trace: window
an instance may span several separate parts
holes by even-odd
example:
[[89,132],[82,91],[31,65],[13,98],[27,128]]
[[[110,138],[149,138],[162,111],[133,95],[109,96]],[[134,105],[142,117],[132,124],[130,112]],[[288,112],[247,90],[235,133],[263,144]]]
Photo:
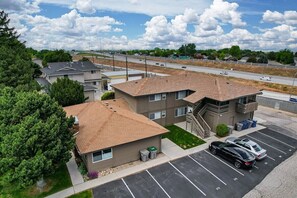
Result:
[[93,85],[96,85],[98,83],[94,82],[93,81]]
[[95,70],[91,70],[91,74],[93,74],[97,72]]
[[244,104],[248,103],[247,102],[247,97],[241,97],[243,98],[239,98],[239,103]]
[[187,95],[187,91],[178,91],[180,92],[176,92],[176,100],[179,100],[185,98]]
[[176,108],[175,111],[175,117],[177,117],[186,115],[187,111],[187,107],[179,107],[181,108]]
[[149,98],[150,103],[151,102],[156,101],[160,101],[161,99],[161,94],[153,94],[155,95],[150,95]]
[[162,118],[161,117],[161,112],[153,112],[155,113],[150,113],[149,115],[149,119],[154,120]]
[[68,75],[64,75],[64,78],[68,78]]
[[92,155],[93,159],[93,163],[98,162],[104,160],[106,160],[112,158],[112,150],[110,147],[109,149],[105,149],[100,151],[94,152]]
[[162,118],[165,118],[166,116],[166,110],[163,110],[162,113]]

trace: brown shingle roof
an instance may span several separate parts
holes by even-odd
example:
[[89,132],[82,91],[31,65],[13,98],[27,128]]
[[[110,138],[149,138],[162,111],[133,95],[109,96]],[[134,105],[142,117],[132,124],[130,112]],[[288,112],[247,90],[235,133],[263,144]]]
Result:
[[253,87],[244,85],[229,81],[223,78],[218,78],[211,76],[203,75],[196,73],[185,73],[185,74],[173,76],[159,76],[151,78],[147,78],[113,85],[114,88],[122,91],[132,96],[138,96],[169,92],[174,92],[182,90],[191,90],[196,92],[183,99],[189,102],[194,103],[206,97],[220,101],[225,101],[249,95],[259,94],[261,92],[259,90]]
[[119,99],[119,100],[99,102],[100,101],[95,102],[85,103],[64,108],[68,116],[72,115],[78,117],[79,123],[79,132],[76,137],[76,144],[79,151],[83,154],[106,148],[108,148],[138,140],[166,133],[169,131],[156,123],[150,120],[146,117],[130,111],[128,105],[123,100]]

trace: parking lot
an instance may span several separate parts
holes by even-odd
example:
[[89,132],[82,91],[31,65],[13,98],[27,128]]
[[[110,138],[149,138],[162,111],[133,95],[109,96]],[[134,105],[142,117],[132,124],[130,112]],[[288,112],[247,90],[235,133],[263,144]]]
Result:
[[268,129],[265,129],[243,136],[252,140],[257,143],[263,148],[267,150],[268,157],[256,163],[255,167],[249,170],[241,169],[236,169],[233,164],[218,157],[213,155],[207,150],[202,151],[152,168],[147,170],[97,187],[93,189],[93,195],[95,198],[108,197],[194,197],[242,197],[264,179],[265,176],[283,161],[291,156],[296,150],[297,140]]

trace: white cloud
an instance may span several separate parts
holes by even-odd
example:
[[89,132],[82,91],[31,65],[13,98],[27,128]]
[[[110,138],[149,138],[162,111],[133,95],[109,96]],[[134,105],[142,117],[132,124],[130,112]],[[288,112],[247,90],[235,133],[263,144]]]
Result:
[[39,5],[38,7],[39,1],[37,0],[32,1],[26,0],[0,0],[0,8],[10,13],[10,12],[27,13],[36,13],[40,11]]
[[262,20],[265,22],[267,22],[279,24],[296,25],[297,25],[297,11],[285,11],[284,14],[280,13],[281,12],[267,10],[263,15]]
[[114,28],[113,31],[116,32],[122,32],[124,30],[120,28]]
[[79,10],[79,12],[88,14],[92,14],[96,12],[96,9],[94,8],[92,0],[76,0],[76,2],[73,7]]

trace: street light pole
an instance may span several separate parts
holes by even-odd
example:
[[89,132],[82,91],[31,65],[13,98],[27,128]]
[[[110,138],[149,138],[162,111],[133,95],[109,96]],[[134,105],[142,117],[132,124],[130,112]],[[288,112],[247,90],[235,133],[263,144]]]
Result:
[[113,71],[115,71],[115,67],[114,56],[114,51],[113,53]]
[[148,76],[147,69],[146,56],[145,57],[145,73],[146,79]]

